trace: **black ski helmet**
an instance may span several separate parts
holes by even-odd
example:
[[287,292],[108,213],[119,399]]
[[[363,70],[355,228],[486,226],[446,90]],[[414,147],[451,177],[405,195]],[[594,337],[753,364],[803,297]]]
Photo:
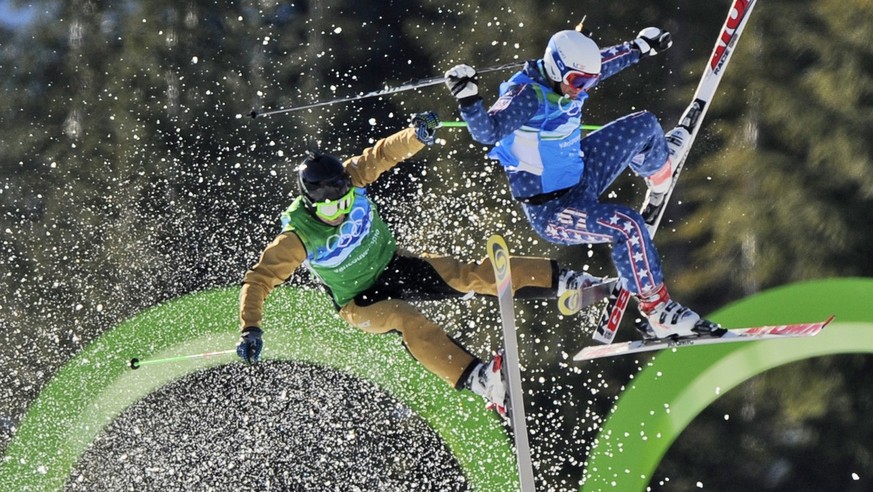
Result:
[[302,194],[310,203],[321,202],[327,200],[337,200],[347,193],[352,188],[351,178],[340,160],[331,155],[318,152],[309,152],[298,171],[298,183]]

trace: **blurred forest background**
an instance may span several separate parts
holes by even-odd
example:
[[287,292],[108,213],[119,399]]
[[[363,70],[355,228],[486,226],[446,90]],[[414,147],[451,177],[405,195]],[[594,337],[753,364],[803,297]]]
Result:
[[[309,138],[341,156],[351,156],[376,140],[406,126],[411,113],[433,109],[445,120],[458,120],[455,102],[444,86],[251,120],[249,113],[363,93],[441,74],[458,62],[485,67],[540,57],[551,33],[573,27],[582,17],[602,47],[630,40],[644,26],[659,26],[673,32],[673,48],[604,82],[589,98],[586,123],[599,124],[643,108],[658,114],[665,129],[672,127],[689,101],[724,20],[729,2],[685,0],[604,2],[387,0],[375,1],[48,0],[11,3],[27,10],[26,22],[0,24],[0,326],[0,450],[7,443],[28,406],[48,378],[95,337],[145,308],[190,292],[236,284],[278,230],[278,216],[296,192],[294,170]],[[705,313],[767,288],[820,277],[873,276],[870,248],[873,236],[873,3],[869,0],[761,0],[755,10],[703,126],[656,241],[674,298]],[[696,420],[665,457],[652,488],[689,491],[702,479],[709,490],[831,490],[836,476],[843,490],[854,490],[848,475],[873,470],[873,404],[869,390],[873,361],[862,355],[813,359],[772,371],[728,393]],[[502,232],[515,253],[550,256],[597,274],[613,275],[606,247],[556,247],[539,240],[509,197],[502,172],[464,130],[441,129],[440,142],[397,169],[371,189],[400,243],[409,249],[481,259],[488,235]],[[585,316],[564,320],[551,303],[517,303],[532,407],[545,416],[532,441],[544,464],[537,477],[551,488],[577,487],[585,451],[617,393],[646,359],[620,359],[578,367],[561,357],[591,342]],[[485,356],[501,339],[491,300],[423,307],[459,339]],[[639,205],[645,190],[641,180],[628,174],[607,199]],[[479,90],[490,104],[507,72],[482,74]],[[627,325],[618,337],[634,337]],[[294,282],[311,286],[303,275]]]

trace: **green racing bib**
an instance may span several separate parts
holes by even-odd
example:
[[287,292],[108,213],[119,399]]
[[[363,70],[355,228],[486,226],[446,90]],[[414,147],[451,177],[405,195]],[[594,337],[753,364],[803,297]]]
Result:
[[379,215],[375,205],[367,197],[364,188],[356,188],[355,197],[351,210],[341,224],[334,226],[325,223],[314,217],[306,210],[301,197],[297,198],[282,215],[283,232],[293,231],[299,236],[307,251],[306,266],[329,288],[336,303],[342,306],[373,285],[396,253],[396,243],[393,235]]

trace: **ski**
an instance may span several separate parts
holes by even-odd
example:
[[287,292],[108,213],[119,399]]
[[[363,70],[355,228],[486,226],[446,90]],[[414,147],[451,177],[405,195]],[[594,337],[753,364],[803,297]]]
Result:
[[744,342],[814,336],[821,332],[835,317],[831,317],[821,322],[764,326],[747,328],[729,329],[722,337],[706,336],[699,336],[649,340],[642,340],[604,345],[598,345],[586,347],[574,356],[572,360],[579,361],[597,359],[665,349],[675,349],[692,346],[727,343]]
[[618,281],[618,278],[607,278],[598,283],[580,289],[568,290],[561,295],[558,300],[559,311],[566,316],[574,315],[581,310],[594,304],[609,296]]
[[608,297],[608,300],[597,326],[592,336],[595,341],[604,344],[610,344],[614,339],[618,328],[630,299],[630,292],[624,288],[620,283],[616,283]]
[[507,409],[513,429],[521,492],[534,492],[534,480],[524,404],[523,393],[519,363],[519,357],[514,310],[509,251],[503,238],[498,235],[492,235],[487,242],[487,253],[494,269],[496,285],[504,338],[504,349],[502,370],[509,387],[510,407]]
[[[673,180],[662,203],[657,207],[646,207],[641,212],[645,220],[651,237],[654,237],[674,190],[686,159],[701,126],[705,114],[712,100],[732,54],[752,12],[757,0],[733,0],[728,15],[717,40],[711,56],[705,68],[690,104],[681,117],[679,125],[686,128],[690,134],[688,147],[684,155],[679,157],[679,161],[673,175]],[[593,335],[595,341],[608,344],[613,341],[629,300],[630,294],[619,282],[614,288]]]

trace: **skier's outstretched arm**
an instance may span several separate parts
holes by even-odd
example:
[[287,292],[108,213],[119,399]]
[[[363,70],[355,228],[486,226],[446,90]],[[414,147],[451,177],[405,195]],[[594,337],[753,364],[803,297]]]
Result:
[[239,356],[248,363],[258,362],[263,347],[261,323],[266,299],[275,287],[286,281],[306,258],[306,251],[299,237],[294,232],[284,232],[278,236],[262,252],[259,262],[245,274],[239,300],[241,336],[236,348]]
[[656,27],[649,27],[642,30],[635,39],[621,44],[602,49],[601,51],[602,65],[600,77],[600,81],[610,77],[647,57],[651,57],[668,49],[673,45],[670,33]]
[[359,155],[350,158],[344,163],[354,186],[361,187],[373,182],[384,172],[394,167],[400,162],[409,158],[435,141],[435,131],[439,124],[439,116],[433,112],[417,113],[412,120],[412,126],[380,140],[372,146],[367,148]]
[[492,145],[519,128],[534,115],[538,106],[536,93],[530,86],[523,84],[511,85],[487,112],[478,91],[476,70],[466,65],[459,65],[446,72],[446,83],[454,96],[458,99],[460,114],[467,123],[467,127],[473,139],[482,144]]
[[602,49],[601,52],[602,63],[599,81],[606,79],[639,62],[641,58],[641,52],[635,46],[632,41],[628,41],[621,44]]
[[306,250],[297,234],[293,232],[285,232],[280,234],[264,249],[258,262],[245,274],[240,295],[240,328],[251,326],[261,326],[264,302],[272,291],[279,285],[287,281],[302,262],[306,259]]

